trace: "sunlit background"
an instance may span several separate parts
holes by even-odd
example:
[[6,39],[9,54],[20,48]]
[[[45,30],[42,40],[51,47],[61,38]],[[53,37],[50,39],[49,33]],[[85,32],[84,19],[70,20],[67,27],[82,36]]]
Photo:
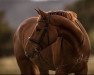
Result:
[[12,38],[13,40],[13,35],[15,31],[21,22],[27,18],[34,16],[37,16],[37,14],[35,10],[33,9],[38,8],[40,8],[45,11],[49,11],[66,10],[71,10],[77,13],[78,14],[78,18],[81,22],[85,28],[88,33],[89,37],[90,37],[91,45],[91,54],[88,65],[89,67],[89,72],[87,73],[92,74],[94,74],[94,66],[93,68],[94,62],[94,45],[93,47],[94,43],[94,20],[93,22],[94,18],[94,0],[0,0],[0,74],[19,74],[20,72],[13,53],[13,43]]

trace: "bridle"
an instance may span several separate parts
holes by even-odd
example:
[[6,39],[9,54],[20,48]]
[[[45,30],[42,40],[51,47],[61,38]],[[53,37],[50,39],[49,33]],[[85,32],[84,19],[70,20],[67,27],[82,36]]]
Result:
[[49,29],[48,31],[50,22],[50,17],[48,17],[48,21],[44,20],[38,21],[39,22],[45,23],[45,25],[41,35],[38,41],[30,39],[30,38],[29,36],[29,41],[34,43],[38,45],[38,48],[35,48],[34,51],[33,49],[31,53],[27,53],[26,49],[25,52],[25,56],[28,57],[32,62],[32,58],[36,57],[40,57],[40,58],[44,63],[48,65],[48,67],[52,67],[51,66],[42,56],[40,52],[41,52],[39,48],[38,50],[39,46],[41,48],[43,48],[41,44],[41,42],[46,34],[47,33],[48,46],[50,44],[49,35]]
[[38,39],[40,40],[37,41],[30,39],[30,41],[38,45],[39,45],[40,48],[42,48],[41,42],[45,36],[47,32],[47,34],[48,46],[50,42],[49,37],[49,29],[48,31],[49,27],[50,20],[48,18],[48,21],[44,20],[38,21],[39,22],[45,23],[45,25],[43,29],[40,37]]

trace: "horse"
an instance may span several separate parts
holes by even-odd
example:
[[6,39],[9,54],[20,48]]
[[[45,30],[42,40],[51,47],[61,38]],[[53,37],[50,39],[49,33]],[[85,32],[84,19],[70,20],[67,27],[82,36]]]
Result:
[[59,74],[66,75],[70,73],[75,73],[75,75],[80,75],[82,74],[87,75],[88,68],[87,65],[88,60],[90,53],[90,42],[87,33],[81,23],[78,21],[77,16],[74,12],[69,11],[61,12],[63,11],[49,12],[45,12],[39,9],[35,11],[37,11],[39,15],[38,17],[32,17],[28,19],[27,19],[22,23],[21,24],[17,30],[14,35],[14,53],[16,57],[18,65],[21,71],[21,74],[35,75],[36,74],[48,74],[48,70],[55,70],[57,75]]

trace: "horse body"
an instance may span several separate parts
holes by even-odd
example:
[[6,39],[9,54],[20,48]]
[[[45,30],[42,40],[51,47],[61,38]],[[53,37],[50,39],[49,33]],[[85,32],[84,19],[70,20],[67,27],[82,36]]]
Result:
[[[36,28],[42,28],[44,25],[44,23],[42,23],[39,17],[31,18],[28,19],[23,22],[19,27],[16,32],[14,36],[14,52],[16,56],[18,64],[20,68],[22,74],[26,74],[30,75],[34,74],[48,74],[48,70],[50,69],[55,70],[57,75],[59,74],[66,75],[70,73],[75,73],[76,75],[83,74],[87,74],[87,61],[89,56],[90,50],[90,44],[88,36],[85,30],[78,20],[76,18],[74,19],[70,19],[70,16],[69,18],[68,13],[61,16],[54,15],[50,15],[53,17],[51,18],[50,16],[50,24],[52,25],[49,25],[49,32],[48,30],[45,34],[47,35],[42,35],[44,31],[38,32],[36,32]],[[35,41],[37,37],[37,41],[41,42],[40,41],[39,39],[40,35],[39,35],[40,33],[43,37],[41,41],[43,46],[43,49],[41,50],[41,54],[45,60],[47,60],[46,64],[40,57],[35,58],[30,60],[30,58],[26,57],[25,52],[29,53],[32,52],[33,49],[38,47],[40,45],[36,42]],[[47,14],[52,14],[53,13],[49,13]],[[32,41],[33,39],[34,41],[34,42]],[[65,15],[67,15],[67,16],[64,16]],[[60,35],[59,37],[57,36]],[[71,15],[73,16],[73,14]],[[48,16],[47,18],[49,18]],[[31,38],[31,42],[30,40]],[[43,16],[44,18],[44,15]],[[58,18],[55,18],[56,17]]]

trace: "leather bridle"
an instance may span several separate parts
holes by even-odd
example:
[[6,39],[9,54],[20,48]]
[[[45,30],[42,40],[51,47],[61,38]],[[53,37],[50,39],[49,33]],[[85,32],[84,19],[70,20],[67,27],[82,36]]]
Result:
[[49,37],[49,29],[48,31],[49,25],[49,21],[43,20],[40,21],[37,22],[41,22],[45,23],[44,29],[43,29],[40,37],[38,39],[40,40],[37,41],[30,39],[30,41],[38,45],[39,45],[40,48],[42,48],[41,41],[42,43],[44,36],[45,38],[46,32],[47,34],[48,46],[50,42]]
[[48,46],[50,44],[49,35],[49,29],[48,31],[50,21],[50,17],[49,16],[48,21],[44,20],[39,21],[37,22],[41,22],[45,24],[44,29],[42,31],[41,36],[40,36],[38,41],[34,40],[29,37],[29,41],[34,43],[38,45],[38,48],[35,49],[31,51],[33,52],[29,53],[25,50],[25,54],[27,57],[32,59],[34,57],[39,55],[40,53],[40,49],[39,48],[41,48],[42,50],[43,46],[41,45],[41,41],[42,43],[44,36],[45,38],[46,32],[47,34]]
[[50,18],[49,16],[48,21],[44,20],[38,21],[39,22],[45,23],[45,26],[42,32],[41,36],[38,41],[30,39],[30,38],[29,36],[29,41],[34,43],[38,45],[38,48],[35,48],[34,51],[33,49],[31,53],[28,53],[25,49],[24,53],[25,51],[25,56],[28,57],[32,62],[32,58],[37,57],[39,57],[44,63],[48,65],[48,67],[49,67],[53,66],[49,64],[47,60],[44,59],[44,57],[42,57],[41,53],[39,52],[41,52],[39,48],[39,47],[42,48],[43,48],[41,44],[41,42],[45,36],[47,32],[47,34],[48,46],[50,44],[49,35],[49,31],[48,30],[50,22]]

